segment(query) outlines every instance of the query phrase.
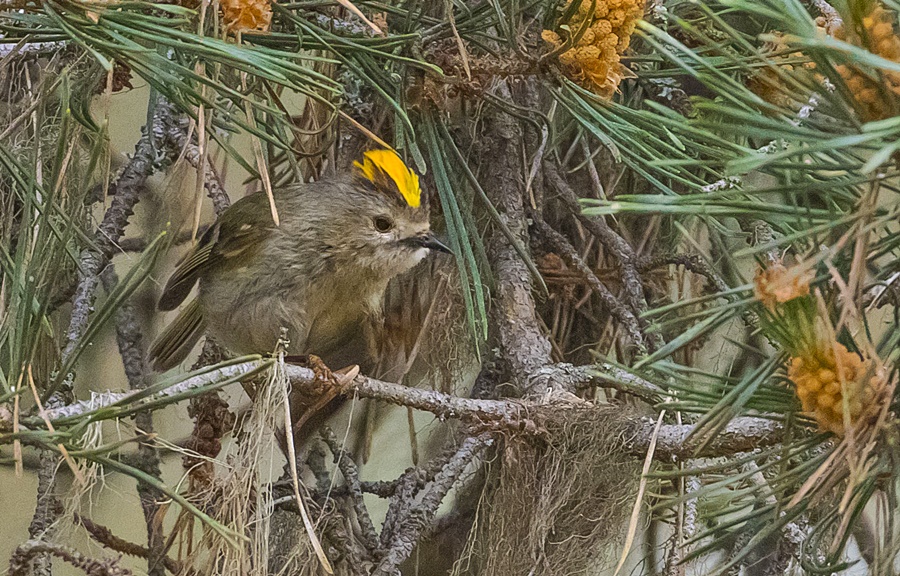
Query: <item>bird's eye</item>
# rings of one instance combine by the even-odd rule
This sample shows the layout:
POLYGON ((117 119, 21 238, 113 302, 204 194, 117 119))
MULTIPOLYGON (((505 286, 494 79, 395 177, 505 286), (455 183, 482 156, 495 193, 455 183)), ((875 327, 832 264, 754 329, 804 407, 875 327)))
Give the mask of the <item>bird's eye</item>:
POLYGON ((385 216, 378 216, 373 219, 373 223, 376 230, 383 233, 391 230, 394 226, 394 222, 389 218, 385 216))

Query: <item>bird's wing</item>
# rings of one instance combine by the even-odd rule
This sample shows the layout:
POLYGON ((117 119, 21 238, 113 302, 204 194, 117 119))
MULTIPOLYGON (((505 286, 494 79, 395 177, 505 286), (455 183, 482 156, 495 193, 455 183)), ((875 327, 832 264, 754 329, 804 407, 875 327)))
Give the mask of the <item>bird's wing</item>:
POLYGON ((168 281, 160 298, 158 306, 160 310, 166 311, 173 310, 182 303, 190 292, 208 262, 219 233, 219 224, 217 223, 205 232, 197 245, 192 248, 180 262, 168 281))
POLYGON ((182 260, 167 282, 159 301, 159 308, 164 311, 173 310, 183 302, 204 272, 214 265, 228 265, 241 259, 241 255, 248 256, 258 248, 274 227, 267 205, 267 197, 260 192, 241 199, 224 212, 217 222, 203 235, 198 243, 182 260))
POLYGON ((189 303, 155 340, 148 351, 148 358, 154 370, 161 372, 172 368, 184 360, 205 331, 205 322, 201 313, 198 301, 194 299, 189 303))

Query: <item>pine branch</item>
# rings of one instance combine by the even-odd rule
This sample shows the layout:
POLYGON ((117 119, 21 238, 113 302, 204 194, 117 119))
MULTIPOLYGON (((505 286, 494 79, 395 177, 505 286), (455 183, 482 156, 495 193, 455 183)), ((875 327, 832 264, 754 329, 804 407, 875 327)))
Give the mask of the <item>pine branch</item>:
POLYGON ((73 549, 68 547, 35 540, 30 540, 16 548, 10 560, 9 576, 28 576, 31 561, 38 556, 51 555, 61 559, 91 576, 130 576, 132 572, 118 565, 117 561, 110 559, 99 560, 85 556, 73 549))
MULTIPOLYGON (((510 380, 526 394, 530 392, 527 377, 542 365, 550 364, 550 343, 537 321, 530 274, 526 265, 502 232, 495 227, 488 233, 485 243, 496 285, 490 321, 491 336, 499 350, 498 359, 502 359, 510 380)), ((525 187, 519 176, 521 172, 519 156, 523 143, 522 128, 507 112, 497 111, 486 120, 489 126, 481 146, 482 157, 491 159, 490 169, 485 175, 484 189, 508 229, 522 244, 527 246, 527 233, 525 187)), ((497 84, 497 97, 510 101, 511 95, 505 80, 497 84)))
MULTIPOLYGON (((133 391, 142 391, 149 385, 149 377, 143 344, 143 333, 134 305, 130 302, 125 302, 116 313, 116 339, 129 387, 133 391)), ((164 497, 162 492, 142 481, 138 481, 137 490, 146 525, 149 546, 148 561, 148 576, 165 576, 165 565, 161 560, 165 554, 165 541, 161 524, 157 515, 164 497)), ((161 477, 159 452, 152 442, 142 441, 138 443, 138 468, 159 481, 161 477)), ((135 417, 135 427, 145 435, 151 435, 154 429, 152 411, 139 411, 135 417)), ((111 292, 118 282, 113 266, 107 266, 101 274, 101 279, 107 292, 111 292)))
MULTIPOLYGON (((409 387, 359 375, 343 386, 342 393, 408 407, 432 413, 440 419, 458 419, 474 430, 524 434, 543 434, 542 419, 559 415, 561 410, 583 407, 589 408, 591 404, 573 398, 567 390, 592 386, 609 387, 632 393, 638 391, 649 399, 662 394, 662 390, 648 382, 613 371, 606 374, 603 365, 575 367, 566 364, 544 366, 527 379, 533 389, 550 392, 532 399, 503 399, 499 400, 464 398, 436 391, 409 387)), ((736 417, 701 454, 694 454, 692 445, 685 442, 693 430, 693 425, 662 425, 655 454, 662 459, 728 455, 774 444, 781 440, 783 426, 779 421, 756 417, 736 417)), ((260 359, 231 365, 187 379, 146 399, 158 408, 163 407, 157 400, 220 382, 253 374, 269 366, 272 360, 260 359)), ((628 437, 627 447, 631 453, 642 457, 650 443, 654 426, 649 420, 622 416, 622 433, 628 437)), ((47 411, 49 419, 68 418, 118 403, 126 403, 131 393, 108 393, 93 400, 47 411)), ((321 388, 321 381, 314 371, 305 367, 287 364, 283 369, 293 389, 314 391, 321 388)))
POLYGON ((431 523, 443 499, 469 464, 492 440, 488 436, 468 437, 426 488, 416 495, 416 500, 401 500, 397 503, 406 508, 401 517, 396 519, 397 530, 391 534, 390 541, 385 555, 374 571, 372 576, 392 576, 397 573, 399 565, 409 557, 419 540, 422 533, 431 523))

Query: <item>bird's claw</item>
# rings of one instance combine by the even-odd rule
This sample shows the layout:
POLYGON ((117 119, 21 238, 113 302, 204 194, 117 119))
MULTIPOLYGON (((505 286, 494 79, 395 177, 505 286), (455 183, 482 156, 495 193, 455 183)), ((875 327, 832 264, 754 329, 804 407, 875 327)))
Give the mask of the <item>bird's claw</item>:
POLYGON ((320 357, 311 354, 308 355, 306 364, 314 373, 316 382, 323 384, 335 385, 335 376, 331 370, 320 357))

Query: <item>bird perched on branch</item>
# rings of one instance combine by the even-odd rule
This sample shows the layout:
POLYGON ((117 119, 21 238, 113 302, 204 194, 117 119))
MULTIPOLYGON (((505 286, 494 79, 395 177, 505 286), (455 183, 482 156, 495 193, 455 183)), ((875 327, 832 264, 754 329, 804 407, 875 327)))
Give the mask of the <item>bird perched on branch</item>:
POLYGON ((385 287, 392 278, 411 269, 432 250, 450 252, 430 231, 427 196, 422 194, 417 175, 391 150, 367 151, 347 176, 294 185, 274 191, 274 202, 281 223, 275 225, 266 194, 260 192, 247 196, 228 208, 182 261, 169 280, 158 303, 161 310, 173 310, 183 302, 198 281, 199 293, 155 341, 148 354, 154 370, 166 370, 183 361, 205 331, 234 353, 272 353, 282 332, 286 328, 290 354, 314 354, 326 360, 359 333, 364 323, 379 315, 385 287))

